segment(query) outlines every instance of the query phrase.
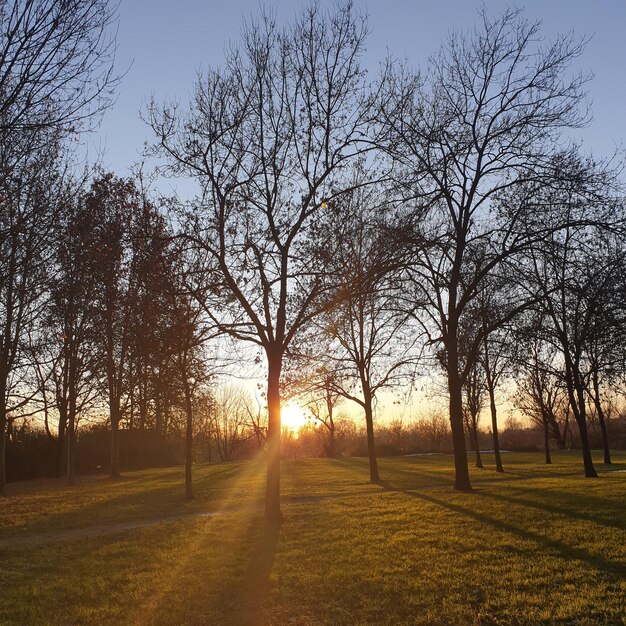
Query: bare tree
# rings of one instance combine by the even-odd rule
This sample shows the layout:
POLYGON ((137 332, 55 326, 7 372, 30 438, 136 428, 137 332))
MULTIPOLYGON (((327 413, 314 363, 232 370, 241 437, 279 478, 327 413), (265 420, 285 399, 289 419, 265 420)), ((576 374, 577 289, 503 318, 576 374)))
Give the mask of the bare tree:
POLYGON ((265 353, 267 364, 267 397, 268 405, 266 517, 280 520, 280 381, 284 358, 291 342, 304 326, 329 304, 329 283, 326 268, 331 251, 327 246, 315 250, 310 242, 319 217, 346 188, 344 170, 371 147, 364 143, 373 118, 369 91, 359 62, 367 29, 348 2, 328 16, 317 5, 304 11, 291 26, 280 29, 268 14, 244 26, 241 46, 230 50, 223 71, 211 71, 200 77, 188 114, 173 105, 160 110, 153 104, 148 116, 158 139, 160 153, 168 157, 172 174, 195 176, 203 191, 184 226, 184 233, 205 263, 208 289, 197 295, 218 330, 259 346, 265 353))
POLYGON ((50 297, 46 304, 46 313, 36 330, 40 346, 33 352, 33 361, 44 406, 45 426, 48 436, 55 440, 57 451, 55 460, 57 475, 59 475, 64 442, 67 450, 67 483, 74 484, 74 448, 79 414, 91 405, 99 393, 98 376, 101 364, 100 353, 97 347, 93 305, 96 298, 94 277, 97 255, 91 238, 93 214, 86 210, 82 198, 84 194, 81 183, 71 182, 62 209, 55 220, 54 251, 49 268, 51 278, 48 285, 50 297), (51 409, 57 413, 57 433, 53 435, 49 423, 51 409))
POLYGON ((4 490, 5 435, 9 411, 8 398, 18 360, 18 347, 37 310, 34 300, 40 298, 41 290, 32 284, 39 265, 35 258, 41 259, 48 247, 42 236, 53 212, 40 209, 38 218, 32 220, 34 206, 55 205, 44 199, 45 187, 42 172, 50 167, 51 160, 60 158, 62 141, 83 128, 110 104, 116 81, 112 68, 115 47, 114 32, 109 31, 115 19, 115 8, 105 0, 11 0, 0 3, 0 263, 3 267, 0 273, 2 343, 0 361, 0 492, 4 490), (29 168, 38 175, 26 174, 29 168), (25 201, 30 208, 25 214, 25 201))
MULTIPOLYGON (((558 152, 563 129, 580 127, 588 118, 583 106, 585 76, 570 73, 571 64, 583 52, 583 44, 568 34, 547 45, 541 37, 539 24, 525 21, 519 11, 507 11, 494 20, 483 11, 478 28, 468 35, 454 32, 430 64, 424 80, 407 72, 393 77, 394 92, 383 109, 388 132, 386 148, 407 171, 403 189, 417 198, 419 219, 407 220, 406 231, 412 228, 413 269, 430 304, 431 339, 444 347, 455 463, 455 489, 471 490, 463 430, 462 389, 467 373, 462 367, 459 352, 459 334, 467 308, 480 291, 481 283, 507 259, 526 249, 534 240, 541 238, 545 225, 522 202, 502 204, 497 197, 531 179, 548 184, 555 174, 551 156, 558 152)), ((483 340, 479 332, 475 341, 483 340)))
MULTIPOLYGON (((606 254, 605 239, 595 228, 567 228, 555 233, 545 241, 541 251, 533 253, 532 258, 537 284, 542 290, 542 304, 548 323, 543 326, 544 337, 558 352, 562 360, 562 370, 563 382, 578 429, 586 477, 597 477, 592 459, 588 431, 588 380, 594 376, 591 368, 594 364, 593 359, 588 359, 588 351, 595 341, 610 332, 603 315, 603 309, 608 303, 606 298, 607 286, 613 281, 614 260, 606 254)), ((551 199, 564 204, 567 210, 577 210, 580 204, 589 202, 588 198, 581 197, 574 187, 551 199)), ((608 452, 608 441, 605 436, 605 456, 608 452)))
MULTIPOLYGON (((48 149, 38 150, 12 168, 11 175, 0 179, 0 493, 4 493, 5 479, 5 438, 8 422, 20 415, 20 411, 29 403, 34 392, 26 383, 29 349, 27 343, 44 311, 48 275, 46 270, 52 263, 52 241, 51 234, 62 203, 62 175, 56 167, 56 145, 48 149)), ((0 163, 4 155, 6 146, 0 142, 0 163)))
POLYGON ((555 441, 559 448, 564 448, 568 430, 569 406, 567 395, 561 384, 562 377, 557 357, 557 351, 538 335, 536 324, 531 324, 522 335, 518 332, 518 340, 523 341, 517 360, 518 370, 517 388, 513 396, 514 405, 542 429, 544 437, 544 451, 546 464, 551 464, 550 441, 555 441), (565 417, 562 431, 561 417, 565 417))
POLYGON ((475 465, 478 468, 483 468, 482 458, 480 452, 480 445, 478 433, 478 423, 484 404, 486 387, 485 386, 485 374, 479 363, 475 362, 473 367, 469 371, 465 379, 463 387, 464 397, 464 417, 472 448, 474 449, 475 465))
POLYGON ((411 325, 414 310, 403 307, 401 268, 387 237, 384 216, 387 208, 374 188, 358 188, 337 200, 337 222, 334 227, 337 246, 333 261, 339 281, 341 296, 336 306, 321 318, 324 331, 330 339, 330 347, 325 358, 336 375, 334 379, 337 392, 358 404, 363 410, 365 417, 371 482, 380 482, 374 436, 374 411, 377 394, 383 389, 406 382, 416 361, 414 350, 418 337, 411 325))
POLYGON ((242 389, 231 386, 222 386, 216 390, 214 395, 213 434, 219 456, 222 461, 232 461, 237 459, 243 443, 256 435, 253 430, 249 428, 250 400, 247 393, 242 389))
MULTIPOLYGON (((116 18, 116 4, 103 0, 4 0, 0 7, 0 133, 38 133, 43 129, 56 129, 66 136, 78 132, 84 123, 92 121, 111 104, 115 87, 119 80, 112 71, 116 44, 114 25, 116 18)), ((42 134, 40 142, 46 141, 42 134)))
POLYGON ((307 334, 301 342, 307 348, 303 352, 294 354, 292 350, 283 380, 285 392, 291 397, 296 398, 298 403, 308 414, 312 419, 324 429, 325 439, 323 446, 323 455, 333 459, 336 455, 336 426, 335 422, 336 414, 335 410, 345 397, 337 390, 341 385, 338 379, 340 375, 338 371, 331 369, 331 363, 325 357, 328 346, 328 342, 324 336, 316 337, 312 334, 307 334))

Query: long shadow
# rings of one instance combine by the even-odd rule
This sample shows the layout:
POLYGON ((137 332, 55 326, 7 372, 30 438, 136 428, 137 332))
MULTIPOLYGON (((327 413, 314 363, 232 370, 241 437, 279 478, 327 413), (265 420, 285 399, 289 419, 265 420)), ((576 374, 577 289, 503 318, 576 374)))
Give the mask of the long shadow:
MULTIPOLYGON (((555 514, 573 518, 586 522, 596 523, 608 527, 624 530, 626 527, 625 521, 620 522, 616 520, 607 519, 598 515, 586 515, 580 512, 580 510, 572 507, 561 507, 542 502, 538 502, 517 496, 513 497, 502 494, 490 493, 481 490, 476 492, 479 496, 501 501, 522 505, 527 507, 545 511, 555 514)), ((538 490, 525 489, 524 491, 537 492, 538 490)))
POLYGON ((473 519, 481 523, 489 525, 498 530, 515 535, 523 539, 538 544, 544 548, 558 552, 566 560, 576 559, 584 562, 593 567, 601 570, 618 579, 626 580, 626 575, 621 564, 608 561, 604 558, 590 553, 584 549, 574 547, 557 540, 548 538, 518 527, 514 525, 488 516, 459 505, 439 499, 429 495, 397 489, 390 485, 384 486, 391 491, 400 491, 406 495, 473 519))
POLYGON ((248 567, 238 587, 238 605, 230 615, 226 614, 224 623, 235 626, 246 625, 254 625, 261 622, 261 616, 271 597, 271 575, 280 534, 280 524, 266 521, 261 521, 262 527, 255 546, 250 553, 248 567))
MULTIPOLYGON (((32 524, 22 528, 16 536, 26 533, 32 533, 52 527, 59 527, 63 529, 72 529, 104 523, 130 522, 138 518, 177 514, 184 510, 196 510, 216 501, 221 493, 219 486, 208 490, 204 488, 197 499, 190 504, 184 504, 184 476, 182 468, 154 478, 146 485, 144 476, 123 476, 118 480, 102 479, 101 486, 109 484, 130 485, 135 483, 141 486, 141 490, 132 490, 117 494, 113 491, 103 495, 102 499, 86 501, 80 505, 67 510, 50 513, 45 517, 45 525, 32 524), (123 510, 121 517, 111 516, 111 511, 123 510), (180 478, 180 484, 171 484, 172 477, 180 478)), ((234 464, 214 469, 209 476, 194 481, 194 487, 200 487, 208 482, 213 482, 218 485, 225 481, 230 480, 232 475, 242 472, 243 467, 234 464)), ((60 489, 59 496, 67 496, 68 490, 60 489)), ((81 489, 80 485, 68 489, 81 489)))

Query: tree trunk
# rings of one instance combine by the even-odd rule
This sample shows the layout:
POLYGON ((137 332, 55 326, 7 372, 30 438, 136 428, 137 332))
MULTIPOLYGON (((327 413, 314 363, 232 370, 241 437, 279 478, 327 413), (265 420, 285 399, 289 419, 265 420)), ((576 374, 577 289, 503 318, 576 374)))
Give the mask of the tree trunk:
POLYGON ((471 435, 473 439, 474 446, 475 460, 475 467, 478 468, 483 469, 483 465, 481 456, 480 451, 479 441, 477 427, 477 417, 473 415, 471 418, 471 435))
POLYGON ((363 394, 364 392, 364 405, 366 424, 368 455, 369 459, 370 479, 370 483, 380 483, 380 478, 377 463, 374 434, 372 397, 368 386, 364 385, 363 394))
POLYGON ((192 465, 193 443, 193 424, 192 397, 190 383, 187 377, 187 368, 183 360, 181 372, 185 397, 186 421, 185 456, 185 500, 193 500, 192 485, 192 465))
POLYGON ((594 397, 593 399, 600 426, 602 436, 603 448, 603 461, 607 466, 612 464, 609 445, 608 432, 605 417, 600 398, 599 383, 597 373, 594 369, 593 377, 594 397))
POLYGON ((556 445, 561 449, 566 449, 566 445, 567 423, 564 428, 564 432, 562 434, 556 419, 552 413, 551 413, 546 416, 547 422, 546 426, 552 434, 552 438, 556 440, 556 445))
POLYGON ((66 436, 67 444, 67 465, 66 482, 69 487, 75 484, 75 450, 74 452, 75 445, 75 414, 70 408, 70 412, 66 436))
POLYGON ((491 417, 493 446, 496 466, 496 472, 502 473, 504 472, 499 445, 499 439, 497 415, 497 408, 495 400, 495 387, 494 382, 489 371, 489 362, 487 345, 485 339, 485 369, 488 393, 489 397, 491 417))
POLYGON ((594 467, 589 442, 586 417, 584 391, 583 387, 578 381, 574 380, 573 365, 566 364, 566 381, 570 403, 579 431, 581 448, 583 460, 585 477, 590 478, 596 478, 598 477, 594 467))
POLYGON ((454 457, 455 473, 454 489, 461 491, 472 491, 470 480, 463 422, 462 384, 459 374, 459 368, 457 346, 455 341, 449 341, 447 348, 448 357, 447 362, 447 369, 449 396, 449 408, 454 457))
POLYGON ((61 479, 62 475, 63 456, 63 452, 65 444, 65 437, 61 438, 60 433, 56 438, 52 440, 55 449, 54 452, 54 470, 56 479, 61 479))
POLYGON ((269 348, 267 352, 268 366, 268 390, 267 394, 268 402, 267 462, 267 475, 265 509, 266 520, 275 523, 280 522, 282 518, 280 506, 280 446, 281 424, 280 387, 280 379, 282 364, 282 353, 276 348, 269 348))
POLYGON ((4 407, 0 407, 0 495, 5 495, 6 491, 6 440, 7 422, 4 407))
POLYGON ((0 495, 5 495, 6 491, 6 456, 7 434, 7 418, 6 395, 6 376, 0 373, 0 495))
POLYGON ((543 417, 544 442, 545 462, 547 464, 552 464, 550 451, 549 438, 549 425, 548 421, 544 415, 543 417))
POLYGON ((329 430, 328 456, 330 458, 336 458, 335 443, 335 429, 334 424, 331 423, 329 430))
POLYGON ((76 414, 77 410, 76 383, 76 373, 75 362, 73 352, 71 352, 71 357, 69 377, 68 400, 68 423, 66 435, 67 441, 67 474, 66 479, 68 486, 75 485, 75 453, 76 431, 76 414))
POLYGON ((120 477, 119 452, 119 427, 120 401, 117 397, 111 400, 110 414, 111 426, 111 451, 110 449, 111 459, 110 476, 116 479, 120 477))
POLYGON ((328 418, 328 423, 329 437, 327 457, 331 458, 335 458, 336 454, 335 445, 335 426, 333 416, 333 405, 332 398, 329 392, 327 391, 326 401, 326 405, 328 418))
POLYGON ((492 434, 494 453, 496 468, 496 472, 504 473, 499 443, 499 437, 497 415, 497 409, 495 401, 495 395, 491 386, 489 390, 491 415, 492 423, 492 434))

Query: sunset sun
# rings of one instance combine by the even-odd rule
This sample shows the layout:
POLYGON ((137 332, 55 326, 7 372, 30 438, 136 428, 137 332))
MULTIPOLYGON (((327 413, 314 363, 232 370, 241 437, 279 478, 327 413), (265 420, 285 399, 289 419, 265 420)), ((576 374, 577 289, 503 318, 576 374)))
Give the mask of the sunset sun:
POLYGON ((301 427, 307 423, 307 419, 304 410, 297 404, 290 403, 281 408, 281 421, 282 427, 287 428, 297 433, 301 427))

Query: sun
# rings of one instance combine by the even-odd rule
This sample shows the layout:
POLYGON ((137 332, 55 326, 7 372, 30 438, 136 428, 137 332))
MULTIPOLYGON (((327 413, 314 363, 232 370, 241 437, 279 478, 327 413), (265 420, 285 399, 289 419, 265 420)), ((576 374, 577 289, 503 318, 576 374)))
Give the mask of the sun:
POLYGON ((305 425, 308 421, 304 411, 299 405, 292 403, 288 403, 281 408, 281 426, 287 428, 297 433, 301 427, 305 425))

